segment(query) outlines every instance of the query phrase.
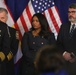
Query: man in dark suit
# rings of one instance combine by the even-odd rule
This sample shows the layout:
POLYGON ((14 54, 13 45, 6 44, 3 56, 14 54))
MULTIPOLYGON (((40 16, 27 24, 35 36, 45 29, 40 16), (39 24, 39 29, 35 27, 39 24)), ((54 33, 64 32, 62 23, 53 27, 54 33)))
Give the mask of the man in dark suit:
POLYGON ((67 61, 68 65, 67 67, 69 72, 70 72, 70 75, 76 75, 76 3, 74 3, 70 5, 68 9, 68 17, 69 21, 65 24, 62 24, 59 32, 57 40, 57 45, 64 51, 62 51, 64 59, 67 61))
MULTIPOLYGON (((7 69, 8 75, 14 75, 14 57, 16 54, 18 49, 19 39, 19 35, 17 30, 13 28, 8 26, 8 29, 10 37, 10 46, 11 50, 10 53, 12 54, 8 54, 12 57, 9 58, 9 62, 7 62, 7 69)), ((0 20, 5 23, 6 23, 6 22, 8 18, 8 13, 6 9, 4 8, 0 8, 0 20)))
POLYGON ((7 75, 7 70, 6 72, 7 67, 6 69, 6 64, 8 61, 10 57, 9 55, 10 53, 10 41, 8 32, 7 27, 8 26, 4 23, 0 21, 0 75, 7 75))

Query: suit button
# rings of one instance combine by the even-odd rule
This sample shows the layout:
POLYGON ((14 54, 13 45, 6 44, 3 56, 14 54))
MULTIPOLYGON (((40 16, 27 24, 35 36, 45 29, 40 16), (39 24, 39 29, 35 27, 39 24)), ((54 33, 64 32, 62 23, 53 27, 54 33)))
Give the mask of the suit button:
POLYGON ((42 41, 41 44, 44 44, 42 41))
POLYGON ((35 42, 32 43, 35 44, 35 42))
POLYGON ((44 38, 44 36, 41 37, 44 38))

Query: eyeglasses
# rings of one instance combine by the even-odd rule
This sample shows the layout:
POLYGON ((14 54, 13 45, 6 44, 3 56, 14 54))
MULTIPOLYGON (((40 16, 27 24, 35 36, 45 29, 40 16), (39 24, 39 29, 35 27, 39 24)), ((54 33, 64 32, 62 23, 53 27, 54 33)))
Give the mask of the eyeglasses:
POLYGON ((70 13, 75 14, 76 12, 76 11, 68 11, 69 15, 70 13))

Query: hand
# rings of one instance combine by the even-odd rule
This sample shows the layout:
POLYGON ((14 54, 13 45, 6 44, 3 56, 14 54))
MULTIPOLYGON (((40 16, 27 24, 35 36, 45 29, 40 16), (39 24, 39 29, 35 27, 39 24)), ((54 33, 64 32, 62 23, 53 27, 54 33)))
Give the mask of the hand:
POLYGON ((72 59, 71 54, 68 52, 66 52, 63 56, 65 60, 69 61, 70 60, 72 59))
POLYGON ((71 54, 72 59, 69 60, 71 63, 76 62, 76 57, 74 53, 72 51, 71 54))
POLYGON ((76 57, 71 59, 68 61, 72 63, 76 62, 76 57))

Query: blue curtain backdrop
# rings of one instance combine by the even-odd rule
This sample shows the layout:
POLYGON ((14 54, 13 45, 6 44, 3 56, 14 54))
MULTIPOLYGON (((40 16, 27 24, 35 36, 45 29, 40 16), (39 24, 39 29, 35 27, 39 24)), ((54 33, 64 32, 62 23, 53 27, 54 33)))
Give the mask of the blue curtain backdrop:
POLYGON ((28 4, 29 0, 5 0, 6 4, 9 8, 13 16, 15 23, 19 17, 22 13, 22 12, 26 6, 28 4))

